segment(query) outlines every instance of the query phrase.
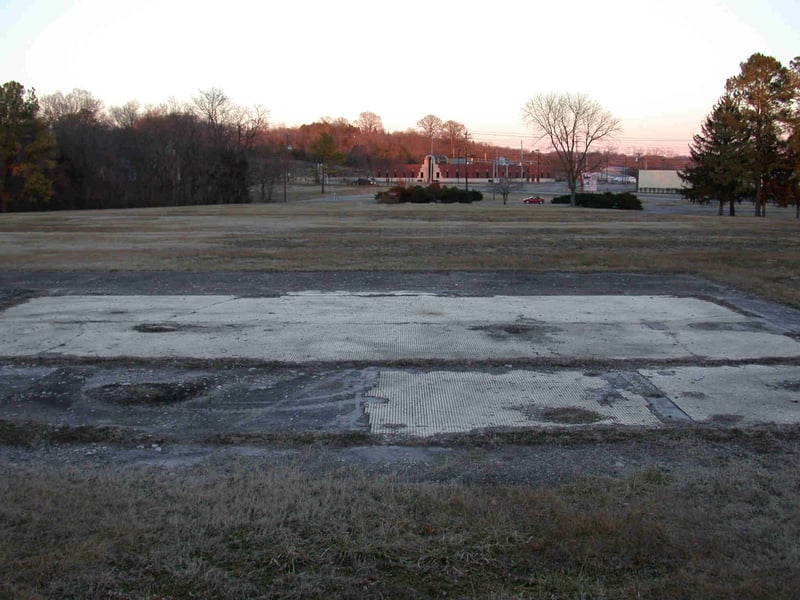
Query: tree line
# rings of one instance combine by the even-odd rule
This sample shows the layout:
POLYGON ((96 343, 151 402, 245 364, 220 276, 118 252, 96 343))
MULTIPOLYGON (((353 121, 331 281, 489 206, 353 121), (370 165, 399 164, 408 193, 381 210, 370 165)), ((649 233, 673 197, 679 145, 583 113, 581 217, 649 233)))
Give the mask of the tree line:
POLYGON ((730 215, 735 215, 735 205, 745 200, 753 202, 756 216, 765 216, 768 201, 783 206, 794 204, 800 219, 800 57, 795 57, 787 68, 773 57, 755 53, 740 65, 740 72, 727 80, 724 93, 717 102, 690 146, 692 165, 679 173, 687 186, 684 195, 692 201, 700 203, 719 202, 719 215, 723 214, 726 204, 730 215))
MULTIPOLYGON (((200 90, 189 102, 170 101, 162 105, 142 107, 135 101, 106 109, 89 91, 77 89, 67 93, 58 92, 38 98, 35 91, 11 80, 0 87, 0 210, 94 209, 280 200, 279 190, 288 179, 318 182, 328 176, 346 173, 372 175, 400 164, 417 165, 428 151, 429 131, 412 129, 403 132, 387 133, 378 114, 363 111, 355 122, 325 117, 314 123, 291 128, 269 124, 269 111, 261 106, 246 108, 233 103, 221 89, 200 90)), ((465 128, 450 121, 450 133, 465 128)))

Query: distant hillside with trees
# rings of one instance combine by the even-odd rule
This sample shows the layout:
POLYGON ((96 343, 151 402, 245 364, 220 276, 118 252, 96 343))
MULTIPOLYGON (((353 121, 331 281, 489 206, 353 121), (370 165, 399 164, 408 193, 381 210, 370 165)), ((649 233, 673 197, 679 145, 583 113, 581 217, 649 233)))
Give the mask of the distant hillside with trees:
MULTIPOLYGON (((471 140, 464 124, 427 115, 406 131, 386 132, 379 114, 363 111, 356 120, 324 117, 313 123, 293 127, 271 124, 267 108, 238 106, 220 89, 201 90, 190 100, 143 107, 136 101, 108 108, 88 91, 79 89, 37 97, 35 92, 12 80, 0 88, 0 203, 1 211, 113 208, 278 201, 285 177, 294 182, 318 183, 322 171, 335 181, 375 176, 394 170, 414 172, 428 153, 489 161, 501 155, 514 160, 520 150, 471 140)), ((593 154, 592 164, 597 171, 610 164, 626 165, 631 173, 647 163, 649 168, 683 168, 686 159, 662 154, 638 152, 634 158, 607 149, 593 154)), ((558 160, 543 151, 537 159, 556 165, 558 160)), ((529 151, 524 160, 534 160, 529 151)))

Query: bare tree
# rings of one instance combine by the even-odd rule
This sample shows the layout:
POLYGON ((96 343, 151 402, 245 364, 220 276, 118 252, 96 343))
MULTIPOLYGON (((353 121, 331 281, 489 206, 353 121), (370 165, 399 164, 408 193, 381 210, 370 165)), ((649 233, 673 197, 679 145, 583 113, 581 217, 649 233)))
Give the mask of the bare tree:
POLYGON ((355 122, 355 126, 363 133, 379 133, 385 131, 382 122, 381 117, 372 112, 367 111, 361 113, 355 122))
POLYGON ((245 149, 250 149, 254 147, 261 137, 263 137, 269 128, 269 120, 270 110, 260 105, 256 105, 251 108, 236 106, 232 106, 228 116, 231 125, 235 131, 238 146, 245 149))
POLYGON ((41 113, 48 122, 54 123, 68 116, 82 113, 98 120, 103 107, 102 101, 94 97, 89 91, 77 88, 65 95, 60 91, 44 96, 40 102, 41 113))
POLYGON ((525 104, 522 111, 524 121, 535 133, 537 140, 547 139, 553 148, 566 174, 571 196, 571 205, 575 206, 575 196, 577 183, 586 167, 587 157, 593 144, 612 137, 621 131, 620 121, 585 94, 563 94, 551 93, 537 95, 525 104))
POLYGON ((225 123, 229 114, 233 109, 232 103, 222 90, 218 88, 212 88, 208 90, 200 90, 197 96, 193 98, 193 106, 197 115, 213 126, 220 125, 225 123))
POLYGON ((448 120, 442 124, 442 131, 443 135, 450 144, 451 150, 451 156, 455 156, 456 152, 456 142, 461 140, 464 136, 466 129, 464 124, 452 120, 448 120))
POLYGON ((118 127, 123 129, 133 127, 140 116, 140 105, 138 101, 132 100, 121 106, 114 106, 109 108, 109 114, 113 123, 118 127))
POLYGON ((430 154, 433 154, 433 139, 442 131, 443 123, 441 119, 435 115, 429 114, 420 119, 417 123, 417 127, 431 140, 431 145, 430 154))
POLYGON ((511 179, 506 176, 502 176, 498 178, 498 182, 496 185, 496 189, 499 190, 503 198, 503 204, 506 205, 511 189, 511 179))

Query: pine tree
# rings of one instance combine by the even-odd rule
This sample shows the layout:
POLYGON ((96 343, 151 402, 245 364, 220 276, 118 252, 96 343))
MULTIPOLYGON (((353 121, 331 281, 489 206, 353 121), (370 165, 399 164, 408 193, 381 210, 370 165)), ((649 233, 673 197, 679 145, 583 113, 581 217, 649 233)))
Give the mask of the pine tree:
POLYGON ((754 152, 752 156, 754 161, 752 172, 754 189, 756 216, 766 216, 766 196, 763 190, 769 186, 776 170, 780 168, 781 148, 779 125, 786 115, 792 98, 789 82, 789 71, 775 58, 757 53, 740 65, 741 71, 739 75, 729 78, 726 83, 726 90, 737 103, 742 113, 743 120, 747 125, 754 152))
POLYGON ((704 203, 719 200, 719 214, 723 215, 723 206, 728 202, 730 215, 735 216, 735 203, 752 190, 750 168, 752 163, 753 149, 748 132, 737 104, 730 95, 725 95, 719 100, 701 128, 701 133, 694 136, 690 149, 693 164, 679 175, 688 186, 684 193, 692 202, 704 203))

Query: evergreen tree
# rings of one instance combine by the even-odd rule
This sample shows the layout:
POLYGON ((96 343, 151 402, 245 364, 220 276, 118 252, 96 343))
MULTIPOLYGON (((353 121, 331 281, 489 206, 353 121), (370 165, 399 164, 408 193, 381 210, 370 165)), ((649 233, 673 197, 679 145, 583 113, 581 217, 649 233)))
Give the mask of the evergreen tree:
POLYGON ((53 194, 52 182, 47 172, 52 168, 51 154, 54 147, 54 141, 44 121, 38 117, 39 104, 32 89, 26 93, 23 86, 17 82, 11 81, 0 86, 0 212, 6 212, 9 202, 18 203, 50 199, 53 194))
POLYGON ((694 164, 679 174, 688 187, 683 194, 693 202, 706 203, 715 199, 719 201, 719 214, 723 215, 723 206, 728 202, 730 215, 735 216, 735 203, 752 190, 750 168, 753 152, 748 132, 743 121, 741 112, 736 103, 729 95, 725 95, 718 102, 702 126, 701 133, 694 136, 689 150, 694 164))
POLYGON ((769 189, 776 172, 781 166, 781 145, 779 127, 781 121, 785 119, 792 98, 789 71, 775 58, 757 53, 740 65, 741 71, 739 75, 729 78, 726 83, 726 90, 737 103, 742 113, 743 120, 749 131, 753 149, 753 166, 751 170, 754 188, 756 216, 766 216, 766 201, 765 188, 769 189))

